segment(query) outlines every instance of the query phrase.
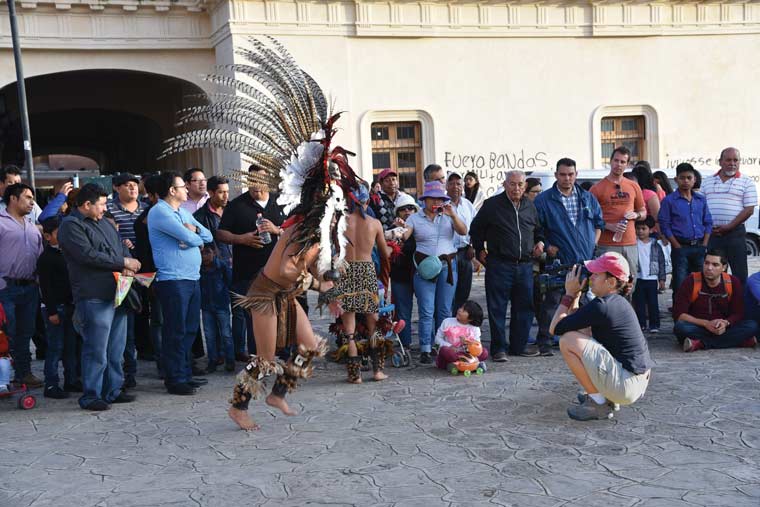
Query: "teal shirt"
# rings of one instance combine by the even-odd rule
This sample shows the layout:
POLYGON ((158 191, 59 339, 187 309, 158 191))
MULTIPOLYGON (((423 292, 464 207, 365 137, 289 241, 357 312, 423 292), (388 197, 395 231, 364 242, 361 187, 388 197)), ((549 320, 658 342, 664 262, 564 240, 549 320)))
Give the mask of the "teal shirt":
POLYGON ((157 270, 156 281, 179 280, 198 280, 200 276, 201 256, 200 247, 206 243, 213 243, 213 238, 209 230, 203 226, 187 211, 181 208, 176 210, 163 200, 159 200, 157 204, 149 211, 147 219, 149 237, 157 270), (198 233, 193 233, 184 226, 186 223, 194 225, 198 228, 198 233))

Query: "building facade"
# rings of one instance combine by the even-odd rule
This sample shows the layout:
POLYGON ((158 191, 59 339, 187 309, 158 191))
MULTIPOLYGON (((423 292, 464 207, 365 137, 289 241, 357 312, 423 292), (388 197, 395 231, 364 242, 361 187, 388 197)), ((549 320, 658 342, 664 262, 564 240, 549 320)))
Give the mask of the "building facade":
MULTIPOLYGON (((742 150, 743 172, 760 181, 760 123, 754 121, 760 108, 756 85, 760 80, 760 1, 673 2, 387 1, 211 1, 57 0, 17 2, 35 155, 63 153, 89 156, 107 172, 201 165, 218 173, 241 166, 239 155, 204 149, 156 162, 162 140, 175 134, 176 111, 194 104, 202 94, 217 91, 201 77, 239 59, 233 50, 250 36, 270 35, 279 39, 334 100, 337 110, 344 111, 337 142, 358 154, 353 166, 367 179, 388 166, 399 171, 405 189, 418 190, 423 166, 435 162, 451 170, 476 171, 491 194, 509 169, 551 170, 559 157, 572 156, 581 168, 602 168, 614 145, 629 145, 637 159, 649 160, 653 168, 671 168, 684 159, 705 170, 717 168, 716 158, 723 147, 733 145, 742 150)), ((14 70, 8 22, 0 22, 0 139, 3 161, 14 161, 21 153, 14 70)))

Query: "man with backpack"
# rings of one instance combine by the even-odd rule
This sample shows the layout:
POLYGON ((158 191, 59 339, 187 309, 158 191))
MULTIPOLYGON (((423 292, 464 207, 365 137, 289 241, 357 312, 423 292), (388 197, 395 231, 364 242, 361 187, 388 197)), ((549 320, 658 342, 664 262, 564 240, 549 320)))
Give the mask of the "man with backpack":
POLYGON ((757 343, 758 323, 752 320, 743 320, 744 310, 743 287, 738 278, 725 272, 728 264, 726 254, 719 250, 707 250, 701 272, 690 274, 678 289, 673 309, 674 333, 686 352, 691 352, 702 349, 741 347, 754 347, 757 343))

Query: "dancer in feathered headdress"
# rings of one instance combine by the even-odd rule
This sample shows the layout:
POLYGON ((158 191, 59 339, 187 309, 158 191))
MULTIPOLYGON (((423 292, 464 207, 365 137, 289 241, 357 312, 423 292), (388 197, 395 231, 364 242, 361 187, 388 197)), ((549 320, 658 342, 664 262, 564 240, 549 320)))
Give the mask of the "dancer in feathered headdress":
POLYGON ((357 178, 347 161, 348 151, 331 145, 338 114, 330 115, 324 94, 316 82, 298 66, 290 54, 276 40, 269 38, 268 44, 250 37, 250 48, 237 48, 236 52, 248 63, 222 66, 241 77, 210 75, 205 79, 234 90, 232 94, 214 94, 212 103, 182 110, 178 124, 191 129, 169 140, 163 156, 189 149, 210 146, 238 152, 263 171, 242 173, 246 184, 279 187, 280 195, 278 199, 288 217, 283 226, 284 230, 266 265, 237 304, 251 310, 258 356, 252 356, 234 388, 229 415, 243 429, 250 430, 258 427, 247 413, 248 402, 264 391, 266 377, 276 374, 277 378, 266 402, 288 415, 293 414, 284 399, 286 393, 296 388, 298 379, 311 377, 313 359, 325 354, 326 342, 315 335, 308 319, 295 298, 307 289, 328 290, 337 277, 345 255, 346 195, 358 188, 357 178), (286 364, 278 364, 275 359, 275 348, 292 344, 293 354, 286 364), (204 128, 191 128, 200 122, 204 128))

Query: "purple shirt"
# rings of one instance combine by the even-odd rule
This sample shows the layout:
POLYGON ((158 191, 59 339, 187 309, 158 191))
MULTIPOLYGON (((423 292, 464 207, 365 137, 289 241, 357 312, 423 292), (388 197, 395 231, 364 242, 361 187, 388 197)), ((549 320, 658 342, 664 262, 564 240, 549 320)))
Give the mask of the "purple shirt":
POLYGON ((180 207, 185 210, 192 214, 196 211, 201 208, 210 197, 208 193, 206 194, 196 201, 188 197, 188 198, 185 202, 181 203, 180 207))
POLYGON ((23 279, 27 280, 36 278, 36 268, 37 260, 43 250, 43 243, 41 234, 28 216, 24 218, 24 223, 22 224, 8 214, 7 210, 1 210, 0 215, 0 245, 2 245, 2 255, 0 255, 0 290, 5 288, 6 284, 3 278, 23 279))

